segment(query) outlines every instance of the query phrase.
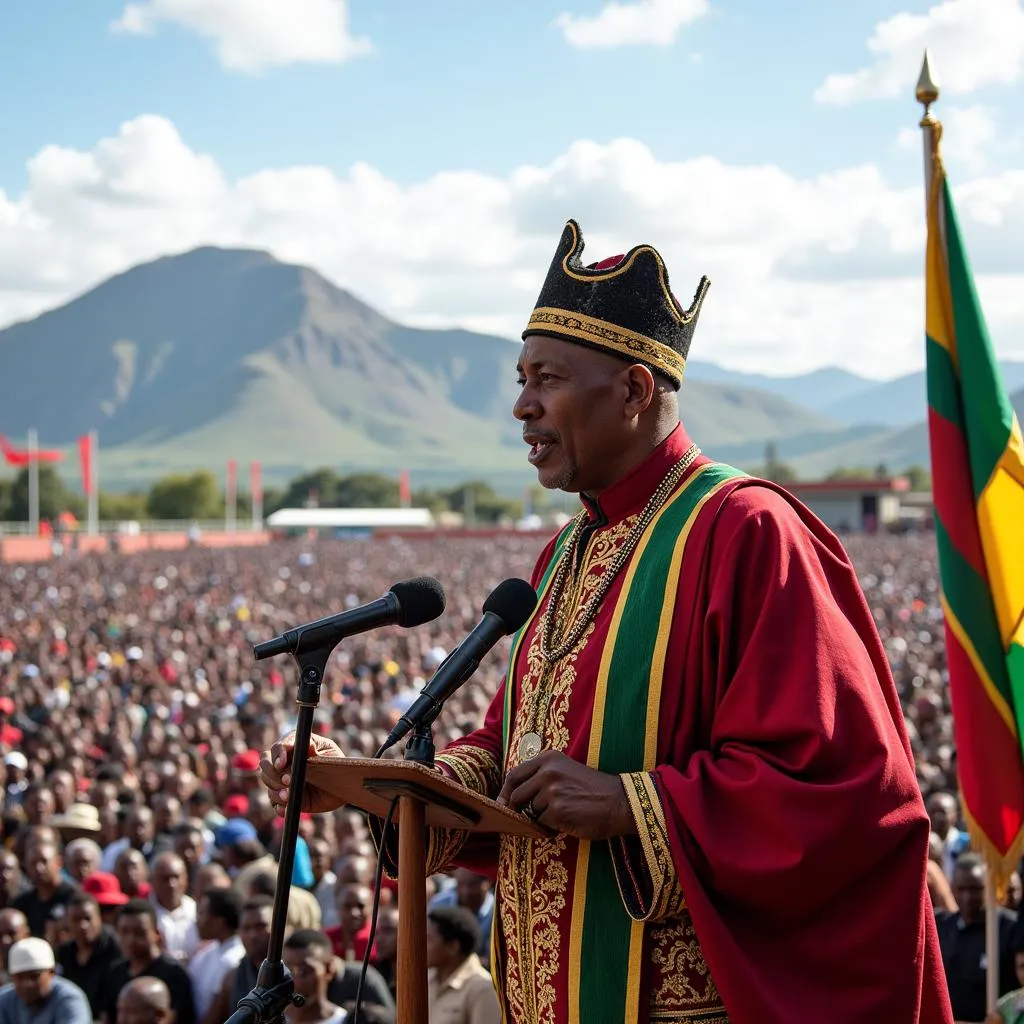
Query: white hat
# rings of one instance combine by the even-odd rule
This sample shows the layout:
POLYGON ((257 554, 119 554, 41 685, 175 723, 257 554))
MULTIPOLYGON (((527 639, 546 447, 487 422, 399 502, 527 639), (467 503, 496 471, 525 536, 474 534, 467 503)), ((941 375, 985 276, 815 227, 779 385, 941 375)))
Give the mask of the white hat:
POLYGON ((15 942, 9 950, 8 959, 8 973, 12 976, 23 973, 55 969, 55 958, 51 946, 43 939, 32 937, 15 942))
POLYGON ((4 761, 7 766, 17 768, 21 770, 27 770, 28 766, 28 761, 24 754, 19 751, 11 751, 5 756, 4 761))
POLYGON ((126 660, 131 661, 137 661, 142 660, 144 654, 140 646, 130 646, 125 653, 126 660))

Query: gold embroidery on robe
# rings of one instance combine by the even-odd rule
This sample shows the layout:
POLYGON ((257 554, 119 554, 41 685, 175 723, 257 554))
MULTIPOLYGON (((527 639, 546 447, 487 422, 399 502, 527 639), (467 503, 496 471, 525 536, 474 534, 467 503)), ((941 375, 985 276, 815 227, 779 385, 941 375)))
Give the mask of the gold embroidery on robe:
POLYGON ((648 771, 620 775, 637 829, 637 836, 612 844, 612 860, 619 891, 627 911, 635 920, 652 922, 679 917, 686 904, 672 857, 663 810, 653 777, 648 771), (632 874, 643 871, 646 877, 634 881, 632 874), (643 898, 649 887, 649 898, 643 898))
POLYGON ((648 925, 649 956, 651 961, 650 1021, 654 1024, 685 1021, 694 1024, 729 1024, 716 986, 710 974, 688 911, 684 911, 678 919, 648 925))

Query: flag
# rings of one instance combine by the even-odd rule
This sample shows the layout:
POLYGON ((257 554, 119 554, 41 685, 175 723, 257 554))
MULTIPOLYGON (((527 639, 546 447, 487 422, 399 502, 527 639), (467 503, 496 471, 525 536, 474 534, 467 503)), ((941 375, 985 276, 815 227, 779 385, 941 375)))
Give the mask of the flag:
POLYGON ((399 480, 399 493, 400 505, 403 507, 409 507, 411 503, 411 483, 409 471, 406 468, 400 471, 399 480))
POLYGON ((1024 576, 1024 449, 1020 426, 1006 392, 988 335, 939 150, 941 124, 927 118, 923 125, 930 136, 931 171, 927 197, 926 328, 928 416, 937 545, 961 797, 973 844, 985 855, 999 883, 1008 877, 1024 849, 1024 576))
POLYGON ((78 442, 80 461, 81 462, 83 491, 88 496, 92 494, 93 488, 92 461, 92 438, 90 434, 86 434, 79 437, 78 442))

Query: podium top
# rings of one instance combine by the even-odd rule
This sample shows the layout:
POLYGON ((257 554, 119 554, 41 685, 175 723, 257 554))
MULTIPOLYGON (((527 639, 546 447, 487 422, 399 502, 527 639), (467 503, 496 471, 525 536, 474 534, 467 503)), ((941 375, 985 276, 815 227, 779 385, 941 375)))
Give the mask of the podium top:
MULTIPOLYGON (((551 833, 521 813, 471 791, 440 772, 414 762, 328 756, 319 756, 308 759, 306 783, 337 797, 342 803, 379 817, 385 817, 394 798, 400 796, 414 796, 426 803, 426 822, 428 826, 487 833, 502 833, 534 838, 548 837, 551 833)), ((394 820, 400 823, 397 810, 394 820)))

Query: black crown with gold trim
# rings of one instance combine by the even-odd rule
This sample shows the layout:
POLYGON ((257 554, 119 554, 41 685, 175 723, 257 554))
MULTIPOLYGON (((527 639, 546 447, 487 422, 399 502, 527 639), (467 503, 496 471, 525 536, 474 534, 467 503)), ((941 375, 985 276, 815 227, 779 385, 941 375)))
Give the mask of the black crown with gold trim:
POLYGON ((681 385, 685 363, 700 310, 711 282, 702 276, 690 308, 683 310, 670 291, 668 272, 660 255, 651 245, 637 245, 612 266, 583 265, 581 258, 584 247, 582 232, 574 220, 567 221, 534 310, 522 337, 539 333, 597 349, 643 364, 668 378, 677 390, 681 385))

